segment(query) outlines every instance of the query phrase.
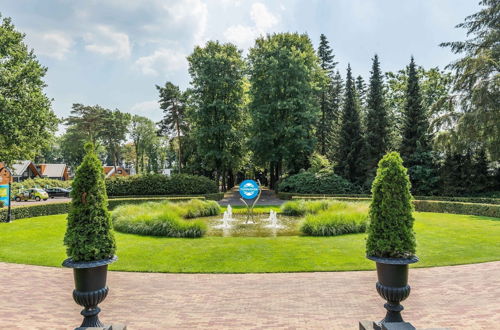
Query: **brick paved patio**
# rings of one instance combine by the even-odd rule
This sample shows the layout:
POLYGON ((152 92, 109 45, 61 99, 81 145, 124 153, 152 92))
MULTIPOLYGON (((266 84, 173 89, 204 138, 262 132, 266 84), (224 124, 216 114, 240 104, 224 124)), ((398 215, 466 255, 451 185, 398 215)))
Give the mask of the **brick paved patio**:
MULTIPOLYGON (((110 295, 102 305, 101 319, 106 322, 112 321, 128 324, 129 329, 296 329, 356 329, 358 319, 379 319, 384 315, 383 302, 375 292, 376 273, 370 272, 309 273, 261 274, 159 274, 111 272, 109 276, 110 295)), ((447 327, 457 329, 497 329, 500 325, 500 261, 480 264, 422 269, 414 269, 410 272, 411 296, 405 303, 404 318, 418 327, 447 327)), ((70 329, 80 323, 79 308, 72 300, 71 293, 73 287, 72 270, 53 268, 0 263, 0 329, 70 329)))

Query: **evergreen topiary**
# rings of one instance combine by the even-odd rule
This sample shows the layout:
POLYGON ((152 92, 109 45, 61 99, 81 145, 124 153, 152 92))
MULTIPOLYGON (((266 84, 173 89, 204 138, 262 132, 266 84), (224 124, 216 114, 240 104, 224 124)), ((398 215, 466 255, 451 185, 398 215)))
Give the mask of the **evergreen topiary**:
POLYGON ((406 168, 402 164, 401 156, 396 152, 387 153, 379 162, 376 177, 372 185, 372 201, 369 212, 370 222, 366 247, 368 256, 391 258, 409 258, 414 256, 416 245, 413 228, 414 219, 412 215, 413 208, 410 190, 410 183, 406 168))
POLYGON ((111 231, 112 227, 111 216, 108 210, 108 204, 103 170, 100 162, 95 153, 93 145, 89 143, 85 145, 86 154, 81 164, 77 169, 71 192, 72 201, 68 217, 67 229, 63 243, 67 246, 67 255, 76 262, 80 262, 95 261, 110 258, 114 255, 116 246, 113 234, 111 231))

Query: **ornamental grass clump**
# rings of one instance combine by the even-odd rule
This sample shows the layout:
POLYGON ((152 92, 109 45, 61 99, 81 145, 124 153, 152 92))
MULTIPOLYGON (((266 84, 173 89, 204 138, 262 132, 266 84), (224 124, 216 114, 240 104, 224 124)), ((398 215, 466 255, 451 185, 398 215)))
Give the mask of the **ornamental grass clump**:
POLYGON ((307 214, 314 214, 327 209, 332 205, 333 201, 325 200, 310 201, 300 200, 292 200, 294 201, 289 201, 285 203, 281 206, 281 212, 286 215, 293 216, 303 216, 307 214))
POLYGON ((63 243, 67 246, 67 254, 74 262, 81 262, 96 261, 110 258, 114 255, 116 248, 115 240, 112 231, 112 225, 111 216, 108 210, 108 206, 106 190, 104 180, 104 173, 101 164, 95 152, 92 144, 88 143, 85 147, 86 154, 81 164, 78 168, 72 184, 71 196, 72 200, 67 220, 67 228, 63 243))
POLYGON ((213 201, 192 200, 187 202, 173 203, 168 201, 160 202, 150 202, 139 204, 132 204, 119 206, 113 212, 113 220, 114 226, 117 231, 142 235, 170 237, 185 238, 195 238, 203 236, 207 230, 206 225, 203 221, 197 220, 184 220, 183 218, 191 217, 216 215, 220 213, 220 209, 217 203, 213 201))
POLYGON ((368 217, 366 212, 344 210, 340 211, 327 209, 329 210, 313 215, 308 215, 302 224, 300 229, 305 235, 314 236, 334 236, 348 234, 365 232, 368 224, 368 217))
POLYGON ((368 230, 368 237, 366 245, 366 250, 367 256, 387 258, 410 258, 415 255, 416 243, 413 228, 414 219, 412 215, 413 208, 410 190, 410 183, 406 168, 403 166, 401 156, 396 152, 392 152, 385 155, 379 162, 376 177, 373 182, 372 187, 372 200, 369 211, 370 223, 368 230))

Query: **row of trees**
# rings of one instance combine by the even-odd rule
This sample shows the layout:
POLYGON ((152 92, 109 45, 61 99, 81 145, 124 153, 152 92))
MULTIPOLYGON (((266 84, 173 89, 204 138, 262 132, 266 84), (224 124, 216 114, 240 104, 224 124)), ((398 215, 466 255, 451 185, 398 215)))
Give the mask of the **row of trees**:
MULTIPOLYGON (((64 119, 68 129, 61 138, 48 139, 57 122, 50 108, 50 102, 42 92, 45 70, 22 42, 24 36, 16 31, 8 18, 3 20, 2 29, 9 38, 2 38, 0 69, 12 75, 2 75, 0 83, 0 104, 10 115, 1 117, 0 142, 9 147, 0 149, 0 157, 7 163, 37 154, 47 161, 60 159, 76 166, 83 157, 82 142, 89 139, 95 143, 102 160, 110 164, 132 165, 140 172, 156 172, 166 166, 185 172, 206 175, 216 180, 225 191, 241 178, 256 176, 273 188, 282 176, 300 172, 321 156, 337 174, 366 189, 373 179, 377 162, 387 151, 396 150, 400 152, 409 171, 414 191, 419 194, 447 193, 439 187, 450 187, 448 191, 459 194, 463 185, 463 175, 491 180, 500 159, 500 123, 497 20, 500 8, 495 0, 482 0, 482 11, 466 18, 465 23, 458 25, 467 29, 471 39, 464 42, 443 43, 457 53, 464 53, 463 57, 449 66, 451 71, 418 67, 412 57, 408 66, 397 72, 383 72, 378 55, 374 56, 368 84, 361 76, 355 76, 349 64, 344 78, 337 69, 335 57, 326 37, 321 34, 319 48, 315 50, 307 34, 281 33, 259 37, 245 59, 236 45, 209 40, 204 46, 197 46, 188 58, 191 87, 184 91, 171 82, 157 88, 164 119, 157 124, 146 118, 95 106, 73 105, 71 117, 64 119), (450 175, 447 169, 458 167, 462 176, 450 175), (36 109, 23 116, 26 104, 36 109), (25 79, 12 79, 23 72, 25 79)), ((477 192, 492 189, 491 184, 476 184, 471 189, 477 192)))

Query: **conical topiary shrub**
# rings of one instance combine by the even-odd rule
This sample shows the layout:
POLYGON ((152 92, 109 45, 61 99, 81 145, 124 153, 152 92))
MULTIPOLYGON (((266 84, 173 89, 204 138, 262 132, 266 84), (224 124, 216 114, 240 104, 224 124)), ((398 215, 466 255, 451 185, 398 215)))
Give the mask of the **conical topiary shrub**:
POLYGON ((379 162, 376 176, 372 185, 372 200, 369 213, 370 217, 370 222, 366 247, 367 256, 387 258, 410 258, 415 256, 416 243, 413 228, 414 219, 412 215, 413 207, 411 200, 410 183, 406 168, 402 164, 401 156, 396 152, 387 153, 379 162))
POLYGON ((111 216, 108 209, 107 195, 104 180, 104 175, 101 163, 97 157, 92 144, 88 142, 85 146, 86 154, 81 164, 78 168, 72 185, 72 189, 71 193, 72 201, 68 217, 67 226, 64 242, 67 248, 67 255, 75 262, 84 262, 95 261, 112 258, 116 248, 114 237, 111 231, 112 227, 111 216))

